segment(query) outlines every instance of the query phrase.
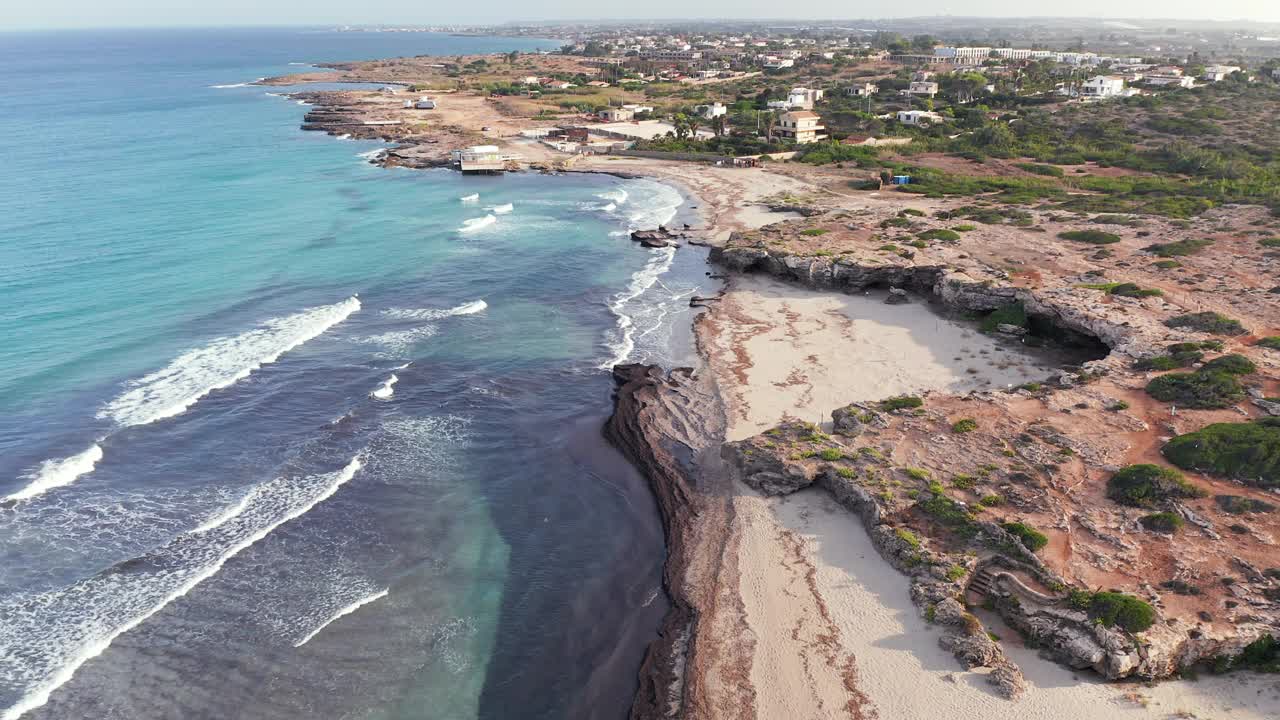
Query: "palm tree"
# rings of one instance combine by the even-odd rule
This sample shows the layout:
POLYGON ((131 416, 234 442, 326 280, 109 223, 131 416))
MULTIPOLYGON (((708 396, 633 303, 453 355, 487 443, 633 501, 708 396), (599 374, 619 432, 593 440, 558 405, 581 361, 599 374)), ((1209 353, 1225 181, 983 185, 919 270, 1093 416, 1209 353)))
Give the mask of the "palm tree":
POLYGON ((766 137, 769 142, 772 142, 774 129, 777 123, 777 115, 771 112, 767 114, 765 119, 766 137))
POLYGON ((686 125, 690 136, 696 139, 696 134, 700 124, 700 118, 697 114, 687 116, 686 125))

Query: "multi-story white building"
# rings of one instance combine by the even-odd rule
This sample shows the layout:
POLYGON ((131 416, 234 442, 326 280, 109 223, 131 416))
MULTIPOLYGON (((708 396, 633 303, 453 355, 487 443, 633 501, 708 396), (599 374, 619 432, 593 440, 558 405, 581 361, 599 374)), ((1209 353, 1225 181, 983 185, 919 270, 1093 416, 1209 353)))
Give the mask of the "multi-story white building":
POLYGON ((854 85, 846 89, 846 94, 853 96, 862 97, 873 95, 878 92, 878 85, 874 83, 866 82, 854 85))
POLYGON ((815 113, 808 111, 795 111, 782 113, 776 131, 783 137, 792 139, 797 144, 806 144, 816 142, 828 137, 820 131, 826 130, 820 123, 820 117, 815 113))
POLYGON ((807 109, 812 109, 817 101, 822 99, 824 95, 824 91, 820 89, 813 89, 800 87, 794 88, 789 92, 787 103, 790 108, 807 109))
POLYGON ((906 92, 907 95, 918 96, 925 96, 931 98, 935 97, 940 89, 938 83, 929 81, 911 82, 906 92))
POLYGON ((719 102, 715 102, 707 105, 699 105, 695 107, 695 111, 705 119, 710 120, 727 114, 727 107, 723 104, 719 102))
POLYGON ((1211 82, 1219 82, 1234 73, 1243 71, 1240 66, 1214 65, 1206 67, 1202 77, 1205 80, 1211 82))
POLYGON ((1101 98, 1115 97, 1125 94, 1125 81, 1123 77, 1098 75, 1084 82, 1080 87, 1079 93, 1082 97, 1101 98))

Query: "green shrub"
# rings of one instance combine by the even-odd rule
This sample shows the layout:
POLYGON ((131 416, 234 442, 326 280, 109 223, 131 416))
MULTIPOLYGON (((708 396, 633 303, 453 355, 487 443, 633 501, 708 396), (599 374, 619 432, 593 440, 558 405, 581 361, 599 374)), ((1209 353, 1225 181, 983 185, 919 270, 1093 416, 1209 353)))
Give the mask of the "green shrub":
POLYGON ((1161 260, 1153 263, 1153 266, 1159 269, 1172 269, 1181 267, 1181 263, 1174 260, 1161 260))
POLYGON ((1275 248, 1280 247, 1280 236, 1275 238, 1268 238, 1259 240, 1259 246, 1267 248, 1275 248))
POLYGON ((1019 327, 1027 327, 1028 320, 1023 303, 1015 302, 997 309, 984 317, 980 324, 980 329, 984 332, 994 332, 1002 323, 1019 327))
POLYGON ((917 236, 923 240, 935 240, 951 242, 960 240, 960 234, 952 230, 942 229, 932 229, 917 234, 917 236))
POLYGON ((1212 245, 1214 241, 1209 239, 1186 239, 1168 243, 1160 243, 1147 246, 1144 250, 1155 254, 1161 257, 1176 257, 1192 255, 1206 247, 1212 245))
POLYGON ((925 215, 924 211, 918 209, 912 208, 907 208, 899 212, 899 216, 907 216, 922 217, 925 215))
POLYGON ((1043 548, 1048 544, 1048 538, 1042 533, 1027 524, 1020 522, 1010 522, 1002 524, 1002 528, 1016 537, 1025 547, 1033 552, 1038 551, 1043 548))
POLYGON ((1261 339, 1256 343, 1258 346, 1269 349, 1280 350, 1280 336, 1269 336, 1261 339))
POLYGON ((1232 336, 1246 334, 1247 330, 1237 321, 1233 319, 1216 312, 1207 311, 1203 312, 1185 314, 1166 320, 1164 324, 1172 328, 1187 328, 1212 334, 1232 336))
POLYGON ((997 494, 988 494, 979 499, 978 503, 984 507, 993 507, 1001 505, 1004 503, 1004 498, 997 494))
POLYGON ((819 228, 808 228, 800 232, 801 235, 806 236, 813 237, 820 236, 829 232, 825 229, 819 228))
POLYGON ((1136 507, 1152 507, 1173 499, 1202 497, 1206 495, 1204 491, 1186 481, 1180 473, 1175 470, 1151 464, 1139 464, 1125 467, 1115 473, 1108 482, 1107 495, 1113 500, 1121 504, 1136 507))
POLYGON ((1233 667, 1253 670, 1258 672, 1275 673, 1280 673, 1280 641, 1270 634, 1266 634, 1246 646, 1239 655, 1232 662, 1233 667))
POLYGON ((918 481, 927 481, 930 479, 930 475, 928 471, 923 469, 911 467, 901 468, 901 469, 904 474, 918 481))
POLYGON ((970 489, 975 486, 976 482, 975 478, 971 475, 959 473, 952 477, 952 485, 958 489, 970 489))
POLYGON ((1215 502, 1224 511, 1234 515, 1251 514, 1265 514, 1273 512, 1277 508, 1273 504, 1247 497, 1221 494, 1214 497, 1215 502))
POLYGON ((1158 400, 1172 403, 1184 407, 1198 409, 1218 409, 1231 407, 1244 399, 1245 393, 1243 386, 1233 375, 1223 372, 1206 372, 1202 370, 1192 373, 1171 373, 1154 378, 1146 385, 1146 392, 1158 400))
POLYGON ((819 456, 822 460, 829 461, 837 461, 842 459, 844 455, 840 450, 832 448, 822 450, 819 454, 819 456))
POLYGON ((1220 372, 1232 375, 1245 375, 1254 373, 1257 369, 1254 363, 1244 356, 1237 354, 1231 354, 1218 357, 1204 364, 1199 372, 1220 372))
POLYGON ((908 529, 904 528, 897 528, 895 531, 896 536, 913 549, 918 549, 922 546, 922 542, 918 536, 908 529))
POLYGON ((1172 512, 1163 511, 1144 516, 1140 520, 1141 524, 1149 530, 1157 532, 1168 533, 1173 533, 1181 529, 1185 523, 1182 517, 1172 512))
POLYGON ((952 226, 951 230, 962 233, 965 232, 970 232, 976 229, 976 226, 968 224, 961 224, 961 225, 952 226))
POLYGON ((879 406, 881 410, 886 411, 914 408, 918 408, 923 405, 923 401, 919 396, 906 395, 889 398, 880 402, 879 406))
POLYGON ((954 423, 951 428, 953 432, 958 434, 971 432, 977 429, 978 425, 975 419, 969 418, 962 418, 954 423))
POLYGON ((1089 603, 1088 612, 1091 617, 1108 627, 1117 626, 1131 633, 1141 632, 1151 627, 1155 622, 1156 614, 1151 605, 1135 597, 1122 593, 1104 591, 1093 594, 1089 603))
POLYGON ((1076 230, 1062 232, 1058 234, 1059 238, 1091 244, 1098 245, 1103 245, 1117 243, 1122 239, 1116 234, 1095 230, 1076 230))
POLYGON ((1062 169, 1054 166, 1034 163, 1016 163, 1015 166, 1027 172, 1039 175, 1059 178, 1064 177, 1064 173, 1062 169))
POLYGON ((963 565, 952 565, 946 572, 946 579, 952 582, 956 582, 965 576, 968 571, 963 565))
POLYGON ((930 494, 928 498, 917 502, 917 506, 925 513, 953 532, 964 537, 972 537, 977 534, 978 528, 970 511, 962 505, 944 494, 940 485, 930 486, 930 494))
POLYGON ((1263 487, 1280 487, 1280 418, 1263 418, 1252 422, 1211 424, 1199 430, 1174 437, 1161 451, 1165 458, 1178 467, 1189 470, 1213 473, 1263 487))
POLYGON ((1110 288, 1109 293, 1113 295, 1128 297, 1139 297, 1160 296, 1164 293, 1158 289, 1145 289, 1133 283, 1120 283, 1110 288))

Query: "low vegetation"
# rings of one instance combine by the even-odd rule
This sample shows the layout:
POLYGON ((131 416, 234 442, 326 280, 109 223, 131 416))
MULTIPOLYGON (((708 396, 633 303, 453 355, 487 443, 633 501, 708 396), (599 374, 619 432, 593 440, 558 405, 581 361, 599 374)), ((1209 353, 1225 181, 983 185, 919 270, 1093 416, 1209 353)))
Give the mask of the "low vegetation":
POLYGON ((1231 407, 1245 399, 1245 389, 1232 373, 1217 371, 1206 371, 1202 369, 1195 372, 1170 373, 1153 379, 1146 386, 1146 392, 1155 399, 1181 407, 1197 409, 1219 409, 1231 407))
POLYGON ((1280 487, 1280 418, 1264 418, 1255 421, 1239 423, 1215 423, 1196 431, 1175 437, 1162 448, 1161 452, 1171 463, 1183 469, 1211 473, 1266 488, 1280 487))
POLYGON ((982 319, 980 326, 981 331, 988 333, 996 331, 1000 325, 1010 325, 1018 327, 1027 327, 1028 319, 1022 302, 1016 302, 1004 306, 995 310, 982 319))
POLYGON ((1065 231, 1058 234, 1060 238, 1073 241, 1097 245, 1102 245, 1119 243, 1121 239, 1117 234, 1096 230, 1075 230, 1073 231, 1065 231))
POLYGON ((1016 537, 1025 547, 1033 552, 1037 551, 1045 547, 1048 543, 1048 537, 1034 528, 1022 522, 1009 522, 1003 524, 1002 528, 1016 537))
POLYGON ((969 418, 964 418, 953 423, 952 428, 953 433, 961 434, 971 432, 977 429, 978 425, 975 419, 969 418))
POLYGON ((1141 524, 1147 529, 1152 531, 1171 534, 1176 532, 1184 526, 1185 522, 1182 517, 1173 512, 1163 511, 1144 516, 1140 520, 1141 524))
POLYGON ((1155 507, 1176 499, 1205 497, 1206 493, 1189 482, 1176 470, 1151 464, 1139 464, 1125 467, 1115 473, 1108 482, 1107 494, 1114 502, 1133 507, 1155 507))
POLYGON ((1100 624, 1109 627, 1119 627, 1129 632, 1134 633, 1145 631, 1154 624, 1156 617, 1155 609, 1143 600, 1123 593, 1113 592, 1091 592, 1080 590, 1075 590, 1070 593, 1068 602, 1075 608, 1086 611, 1090 617, 1100 624))
POLYGON ((903 409, 919 408, 923 405, 923 401, 919 396, 906 395, 889 398, 880 402, 879 405, 880 409, 886 411, 891 411, 903 409))
POLYGON ((1185 239, 1168 243, 1160 243, 1147 246, 1144 250, 1155 254, 1161 257, 1179 257, 1192 255, 1213 244, 1213 240, 1205 239, 1185 239))
POLYGON ((1236 320, 1216 312, 1206 311, 1180 315, 1165 321, 1165 325, 1172 328, 1183 328, 1218 335, 1234 336, 1246 334, 1247 330, 1236 320))

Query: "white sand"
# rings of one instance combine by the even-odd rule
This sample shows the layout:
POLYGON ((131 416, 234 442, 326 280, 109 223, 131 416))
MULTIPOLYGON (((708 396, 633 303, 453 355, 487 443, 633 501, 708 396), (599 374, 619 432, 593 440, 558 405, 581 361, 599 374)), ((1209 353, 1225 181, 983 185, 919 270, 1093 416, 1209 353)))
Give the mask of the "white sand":
POLYGON ((816 423, 829 422, 831 410, 855 400, 877 400, 896 395, 934 389, 960 394, 973 390, 1009 386, 1046 377, 1050 368, 1031 365, 1032 359, 1017 347, 941 318, 917 298, 907 305, 886 305, 882 296, 853 296, 809 291, 760 276, 739 277, 732 293, 726 298, 723 316, 731 318, 713 342, 713 351, 731 363, 735 347, 748 358, 736 360, 747 383, 728 388, 727 399, 733 419, 729 440, 746 438, 773 426, 785 415, 816 423))
MULTIPOLYGON (((1280 687, 1272 677, 1249 674, 1146 685, 1103 683, 1088 672, 1072 672, 1021 646, 1013 632, 1004 632, 1006 651, 1023 669, 1029 686, 1026 696, 1012 703, 995 695, 980 672, 969 672, 937 644, 938 633, 921 618, 908 596, 908 581, 877 554, 859 520, 817 489, 781 498, 765 498, 740 483, 734 484, 735 542, 724 550, 735 555, 740 596, 753 649, 749 662, 757 719, 879 718, 883 720, 934 720, 940 716, 969 720, 1149 719, 1183 717, 1252 720, 1280 718, 1280 687)), ((936 316, 921 304, 886 306, 879 299, 810 292, 763 278, 743 278, 714 315, 708 349, 729 408, 729 439, 748 437, 774 425, 786 413, 809 421, 827 420, 830 410, 846 403, 932 389, 956 392, 1041 378, 1046 370, 1008 361, 1028 359, 1019 353, 998 350, 996 341, 936 316), (1003 357, 998 368, 987 360, 1003 357)))

